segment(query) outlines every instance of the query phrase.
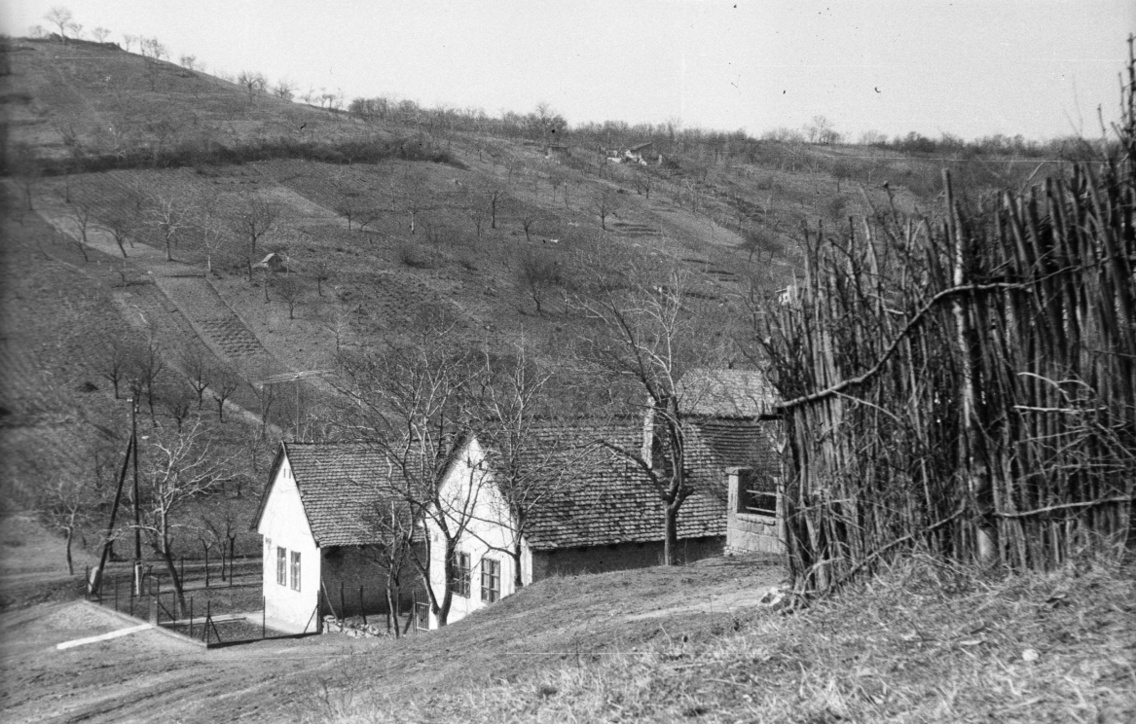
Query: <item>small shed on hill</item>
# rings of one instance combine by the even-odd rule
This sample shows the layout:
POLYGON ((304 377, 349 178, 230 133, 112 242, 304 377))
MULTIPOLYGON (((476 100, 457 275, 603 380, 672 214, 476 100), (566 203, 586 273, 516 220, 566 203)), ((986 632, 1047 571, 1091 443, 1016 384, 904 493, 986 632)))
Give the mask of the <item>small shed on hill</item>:
POLYGON ((316 630, 325 613, 339 617, 387 611, 386 570, 380 565, 384 512, 399 504, 390 496, 391 482, 382 477, 395 474, 380 452, 367 443, 347 442, 343 443, 282 443, 273 463, 268 483, 253 521, 253 528, 263 536, 263 592, 267 617, 297 630, 316 630))
POLYGON ((781 483, 779 446, 781 432, 777 414, 773 407, 777 396, 764 374, 757 370, 695 369, 684 376, 677 386, 680 395, 684 398, 689 419, 723 465, 728 483, 726 553, 762 552, 782 554, 785 550, 784 523, 780 507, 781 483))
POLYGON ((280 253, 273 252, 268 254, 259 262, 252 266, 255 268, 264 269, 269 272, 274 273, 285 273, 289 271, 286 258, 280 253))

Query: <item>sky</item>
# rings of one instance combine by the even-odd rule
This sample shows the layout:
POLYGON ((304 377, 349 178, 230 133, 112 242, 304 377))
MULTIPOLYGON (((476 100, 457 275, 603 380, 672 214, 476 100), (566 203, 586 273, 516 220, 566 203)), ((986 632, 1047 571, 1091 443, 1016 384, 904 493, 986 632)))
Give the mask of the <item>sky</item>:
POLYGON ((746 132, 755 136, 776 128, 799 129, 821 115, 851 141, 872 130, 894 137, 913 131, 935 138, 946 132, 968 139, 1003 133, 1038 140, 1071 135, 1100 136, 1099 106, 1107 123, 1119 117, 1119 77, 1127 58, 1126 36, 1136 31, 1136 0, 965 0, 752 1, 682 0, 38 0, 8 0, 0 5, 0 28, 8 35, 25 36, 33 24, 52 30, 44 16, 54 5, 69 8, 88 40, 94 27, 109 28, 111 41, 123 43, 123 33, 158 38, 174 59, 193 54, 208 72, 261 72, 272 82, 285 78, 301 89, 343 93, 344 98, 387 96, 427 105, 527 113, 544 101, 573 124, 609 120, 657 123, 677 120, 685 127, 746 132))

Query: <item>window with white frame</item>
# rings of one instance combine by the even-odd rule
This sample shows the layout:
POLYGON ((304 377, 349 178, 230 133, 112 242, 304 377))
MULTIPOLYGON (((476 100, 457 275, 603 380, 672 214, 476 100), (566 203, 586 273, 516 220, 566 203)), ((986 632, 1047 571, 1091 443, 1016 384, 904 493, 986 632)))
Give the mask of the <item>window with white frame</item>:
POLYGON ((287 585, 287 552, 285 548, 281 547, 276 547, 276 578, 277 584, 283 586, 287 585))
POLYGON ((495 602, 500 599, 501 587, 501 565, 499 561, 489 558, 484 558, 481 563, 481 600, 490 603, 495 602))
POLYGON ((470 553, 458 551, 457 555, 456 568, 451 587, 455 595, 469 598, 471 593, 471 572, 472 566, 470 553))
POLYGON ((301 554, 297 551, 291 551, 291 569, 290 574, 291 588, 297 592, 301 590, 301 554))

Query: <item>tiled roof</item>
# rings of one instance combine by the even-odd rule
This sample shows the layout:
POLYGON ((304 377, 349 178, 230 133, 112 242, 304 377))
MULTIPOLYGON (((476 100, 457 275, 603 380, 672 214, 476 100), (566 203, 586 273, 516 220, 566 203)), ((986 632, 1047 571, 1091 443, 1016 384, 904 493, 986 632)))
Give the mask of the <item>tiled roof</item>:
MULTIPOLYGON (((562 425, 534 432, 534 440, 564 451, 561 457, 571 469, 556 484, 560 487, 531 512, 526 534, 529 545, 535 550, 663 540, 664 536, 664 503, 648 475, 632 461, 610 449, 596 444, 600 440, 638 453, 642 446, 643 425, 640 419, 617 424, 584 424, 562 425), (586 455, 579 454, 584 446, 590 446, 586 455)), ((678 513, 678 535, 679 539, 725 535, 726 475, 720 463, 695 432, 687 437, 687 455, 694 492, 685 500, 678 513)), ((541 457, 541 464, 548 465, 547 458, 541 457)))
POLYGON ((778 423, 774 421, 760 421, 751 419, 701 418, 694 421, 702 438, 726 467, 739 467, 770 471, 775 475, 779 470, 779 457, 774 446, 773 436, 777 431, 775 427, 778 423))
POLYGON ((687 415, 712 417, 754 419, 774 413, 772 406, 776 399, 775 391, 762 372, 753 370, 717 369, 700 369, 689 370, 678 382, 676 388, 683 409, 687 415))
POLYGON ((393 472, 381 450, 365 442, 336 442, 332 443, 285 443, 284 447, 316 542, 320 547, 365 545, 377 543, 381 537, 378 523, 382 510, 395 499, 390 493, 393 472))

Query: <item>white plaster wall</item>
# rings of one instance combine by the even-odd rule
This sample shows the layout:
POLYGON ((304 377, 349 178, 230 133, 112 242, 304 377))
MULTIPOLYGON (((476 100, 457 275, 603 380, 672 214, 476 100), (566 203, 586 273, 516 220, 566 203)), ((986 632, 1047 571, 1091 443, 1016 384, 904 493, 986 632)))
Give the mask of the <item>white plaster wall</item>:
POLYGON ((258 531, 263 537, 263 589, 267 616, 301 630, 308 624, 317 625, 318 617, 313 619, 313 612, 319 600, 319 587, 321 578, 319 550, 315 544, 289 464, 286 457, 278 470, 258 526, 258 531), (288 550, 288 584, 278 585, 276 576, 277 546, 288 550), (298 551, 301 555, 300 591, 291 589, 291 551, 298 551))
MULTIPOLYGON (((471 554, 470 597, 454 595, 447 623, 453 623, 488 604, 481 599, 481 573, 484 559, 488 557, 500 562, 500 598, 514 594, 514 561, 507 551, 511 550, 513 538, 509 524, 510 517, 507 506, 482 463, 484 456, 479 443, 473 441, 442 485, 443 508, 453 529, 467 516, 470 520, 465 533, 459 541, 458 551, 471 554)), ((427 528, 430 539, 430 584, 440 603, 444 592, 444 568, 445 545, 437 525, 428 519, 427 528)), ((522 551, 522 579, 526 585, 532 581, 531 557, 525 545, 522 551)), ((430 628, 437 628, 437 619, 431 611, 430 628)))

